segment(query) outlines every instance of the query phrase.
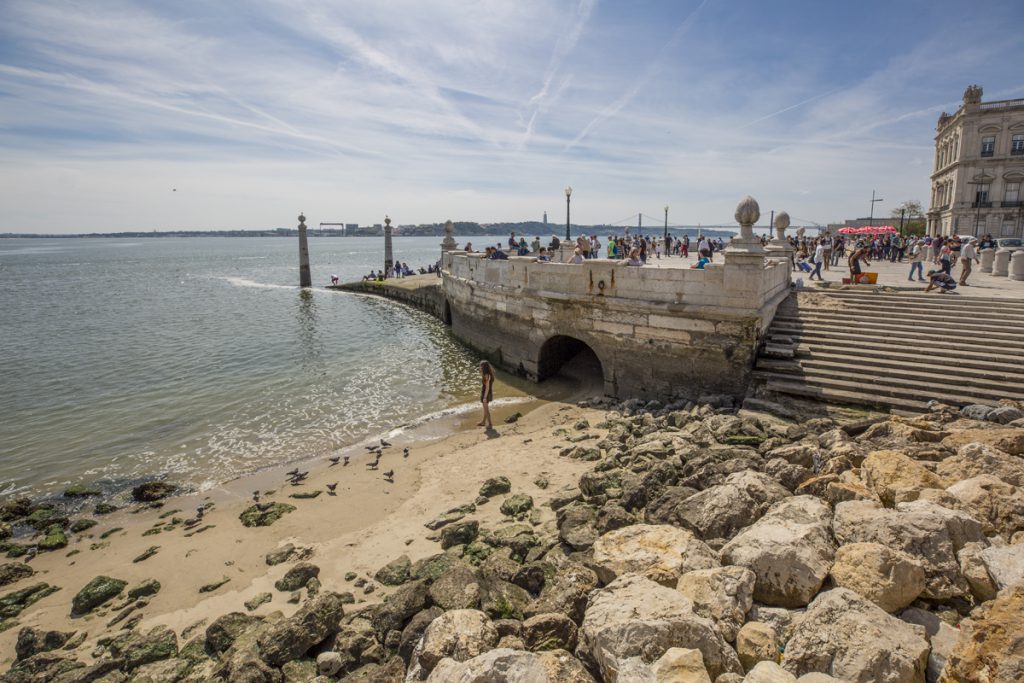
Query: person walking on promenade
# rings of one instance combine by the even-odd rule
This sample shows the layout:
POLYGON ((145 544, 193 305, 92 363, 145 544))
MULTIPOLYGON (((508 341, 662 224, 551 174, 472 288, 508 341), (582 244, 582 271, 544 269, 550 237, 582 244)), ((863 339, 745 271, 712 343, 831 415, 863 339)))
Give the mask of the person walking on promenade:
POLYGON ((852 284, 859 284, 862 274, 860 267, 860 260, 870 267, 871 263, 867 259, 867 252, 865 248, 861 247, 854 250, 851 254, 848 260, 848 264, 850 273, 850 280, 852 284))
POLYGON ((972 261, 981 263, 974 245, 974 238, 968 238, 965 244, 963 244, 960 254, 961 272, 959 279, 959 285, 964 286, 968 286, 967 279, 970 275, 972 271, 972 261))
POLYGON ((480 362, 479 368, 480 368, 482 382, 481 399, 483 414, 483 419, 476 425, 489 430, 493 429, 491 417, 489 409, 489 404, 493 399, 493 385, 495 377, 493 369, 489 362, 485 360, 480 362))
POLYGON ((940 269, 948 275, 951 275, 952 263, 952 251, 948 242, 942 246, 939 256, 940 269))
POLYGON ((914 280, 914 273, 917 272, 917 279, 922 282, 925 281, 923 274, 923 263, 925 255, 920 241, 913 243, 910 254, 911 268, 908 278, 908 282, 914 280))
POLYGON ((823 248, 823 269, 828 272, 832 257, 832 253, 833 245, 831 237, 827 236, 819 239, 823 248))
POLYGON ((824 281, 821 272, 825 257, 825 251, 823 241, 819 239, 813 255, 814 269, 808 280, 814 280, 816 275, 819 281, 824 281))

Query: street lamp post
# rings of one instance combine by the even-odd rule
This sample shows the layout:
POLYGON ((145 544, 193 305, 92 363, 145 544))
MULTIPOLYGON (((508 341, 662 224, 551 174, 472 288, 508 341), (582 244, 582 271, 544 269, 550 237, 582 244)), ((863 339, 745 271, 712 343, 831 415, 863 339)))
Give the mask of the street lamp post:
POLYGON ((570 225, 570 203, 572 191, 571 185, 565 188, 566 201, 567 205, 566 232, 565 237, 566 241, 571 240, 570 225))
POLYGON ((872 191, 871 207, 869 217, 869 227, 873 227, 873 213, 874 207, 876 203, 884 201, 884 198, 875 198, 875 190, 872 191))
POLYGON ((668 216, 669 206, 666 205, 664 208, 665 218, 664 235, 664 239, 667 244, 668 232, 668 216))

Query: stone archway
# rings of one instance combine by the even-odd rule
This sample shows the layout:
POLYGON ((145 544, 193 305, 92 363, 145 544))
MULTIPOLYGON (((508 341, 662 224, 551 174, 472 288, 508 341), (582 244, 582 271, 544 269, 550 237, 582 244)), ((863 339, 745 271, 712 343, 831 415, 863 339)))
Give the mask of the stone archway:
POLYGON ((591 346, 579 339, 564 335, 556 335, 546 340, 541 346, 538 354, 537 369, 537 381, 542 381, 558 374, 565 366, 574 373, 589 373, 599 378, 603 378, 604 369, 601 360, 591 346))
POLYGON ((442 313, 442 322, 447 326, 452 326, 452 312, 450 303, 447 298, 444 301, 442 313))

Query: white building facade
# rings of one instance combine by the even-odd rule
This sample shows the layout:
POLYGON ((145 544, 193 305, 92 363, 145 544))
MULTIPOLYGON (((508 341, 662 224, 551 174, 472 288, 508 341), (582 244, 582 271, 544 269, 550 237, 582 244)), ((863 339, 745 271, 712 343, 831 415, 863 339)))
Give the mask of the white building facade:
POLYGON ((934 171, 931 177, 931 197, 927 218, 928 234, 990 235, 997 238, 1024 236, 1024 114, 1024 99, 982 102, 982 87, 972 84, 964 91, 963 104, 952 116, 944 112, 939 117, 935 139, 934 171))

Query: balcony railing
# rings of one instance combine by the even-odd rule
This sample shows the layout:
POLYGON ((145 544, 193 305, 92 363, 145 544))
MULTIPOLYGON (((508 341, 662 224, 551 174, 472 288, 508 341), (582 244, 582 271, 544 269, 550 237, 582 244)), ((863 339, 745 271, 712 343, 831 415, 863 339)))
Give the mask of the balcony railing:
POLYGON ((1020 147, 1018 148, 1012 148, 1010 154, 1014 156, 1024 155, 1024 147, 1020 147))
POLYGON ((980 154, 981 157, 993 157, 994 155, 994 150, 990 150, 992 149, 987 150, 983 149, 980 154))
POLYGON ((1014 201, 1004 201, 999 205, 1003 208, 1014 208, 1022 206, 1022 202, 1018 200, 1014 201))
POLYGON ((992 208, 993 202, 989 201, 985 201, 979 202, 976 201, 971 204, 971 208, 992 208))
POLYGON ((1024 99, 1015 99, 1013 100, 997 101, 980 104, 980 110, 987 110, 1000 109, 1020 106, 1024 106, 1024 99))

